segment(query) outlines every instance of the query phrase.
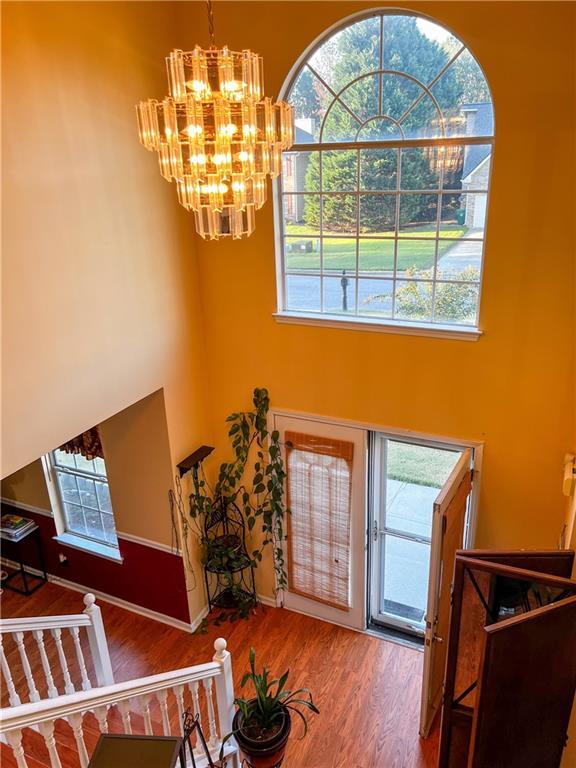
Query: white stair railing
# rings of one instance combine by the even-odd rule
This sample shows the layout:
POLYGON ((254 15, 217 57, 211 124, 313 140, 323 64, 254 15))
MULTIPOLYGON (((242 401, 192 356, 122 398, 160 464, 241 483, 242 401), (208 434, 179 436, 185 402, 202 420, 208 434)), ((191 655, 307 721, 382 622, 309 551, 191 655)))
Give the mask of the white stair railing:
POLYGON ((19 706, 23 701, 36 702, 46 698, 52 699, 62 694, 72 694, 79 690, 86 691, 92 688, 89 671, 93 671, 94 681, 98 687, 115 683, 101 611, 93 595, 89 593, 84 596, 85 609, 80 615, 46 616, 5 619, 0 621, 0 662, 1 674, 11 707, 19 706), (82 643, 82 628, 86 631, 90 655, 87 661, 82 643), (60 682, 60 691, 56 681, 60 682))
MULTIPOLYGON (((234 692, 230 654, 226 649, 226 641, 221 638, 214 642, 215 652, 212 662, 75 693, 14 706, 0 710, 0 734, 4 735, 14 753, 18 768, 28 768, 25 751, 22 745, 23 732, 27 727, 41 731, 51 768, 61 768, 58 737, 59 729, 71 729, 77 749, 79 765, 84 768, 89 764, 89 752, 85 741, 86 717, 90 713, 94 715, 99 733, 108 733, 118 725, 120 732, 129 734, 144 730, 145 734, 168 735, 182 735, 182 714, 188 708, 198 715, 203 732, 206 736, 212 757, 217 758, 223 737, 231 730, 234 705, 234 692)), ((225 754, 232 758, 232 764, 237 765, 237 746, 231 738, 225 745, 225 754)), ((204 765, 200 752, 198 752, 198 767, 204 765)), ((88 719, 89 728, 94 729, 94 720, 88 719)), ((71 742, 67 737, 63 739, 67 745, 71 742)))

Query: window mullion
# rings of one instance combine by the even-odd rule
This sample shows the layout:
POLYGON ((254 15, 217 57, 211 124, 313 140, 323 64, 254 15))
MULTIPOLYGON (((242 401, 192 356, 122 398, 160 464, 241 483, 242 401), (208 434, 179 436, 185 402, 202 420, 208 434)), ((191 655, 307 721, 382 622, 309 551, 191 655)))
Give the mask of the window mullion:
POLYGON ((438 262, 439 242, 442 213, 443 187, 445 159, 445 153, 442 148, 435 151, 437 151, 441 158, 440 166, 439 183, 436 229, 435 249, 434 264, 432 274, 433 284, 432 282, 431 311, 431 322, 435 323, 435 308, 436 286, 438 262))
POLYGON ((368 141, 370 140, 303 143, 294 144, 289 151, 314 151, 348 149, 381 149, 403 147, 407 148, 412 147, 419 148, 470 145, 494 145, 494 136, 446 136, 444 137, 422 138, 414 138, 368 141))
POLYGON ((324 240, 323 217, 324 204, 323 185, 323 169, 324 157, 323 152, 319 152, 319 156, 320 172, 319 176, 320 192, 319 200, 320 204, 320 281, 320 312, 323 313, 324 309, 324 240))
POLYGON ((356 243, 355 266, 355 315, 359 315, 359 254, 360 232, 360 214, 361 198, 359 193, 361 185, 360 178, 360 150, 356 150, 356 190, 358 194, 356 198, 356 243))
POLYGON ((398 253, 398 244, 400 225, 401 188, 401 163, 402 151, 400 147, 396 149, 397 154, 396 163, 397 161, 396 177, 396 194, 395 223, 394 252, 392 306, 392 318, 395 318, 396 306, 397 271, 398 253))

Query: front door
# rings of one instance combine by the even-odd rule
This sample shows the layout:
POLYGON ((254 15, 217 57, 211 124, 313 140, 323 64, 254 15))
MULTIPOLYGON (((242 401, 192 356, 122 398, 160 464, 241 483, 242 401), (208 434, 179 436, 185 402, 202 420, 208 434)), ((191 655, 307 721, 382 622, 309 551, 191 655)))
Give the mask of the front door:
POLYGON ((366 629, 365 601, 366 533, 365 495, 366 491, 366 432, 362 429, 326 423, 300 417, 281 416, 274 414, 274 428, 280 432, 285 461, 287 502, 292 514, 288 517, 286 552, 288 587, 284 595, 284 604, 286 608, 357 629, 366 629))
POLYGON ((452 578, 456 553, 463 545, 468 500, 472 489, 471 451, 467 449, 463 451, 451 474, 435 500, 432 527, 432 549, 430 561, 428 598, 426 621, 420 727, 420 735, 424 737, 428 735, 441 703, 447 648, 447 634, 449 623, 452 578))

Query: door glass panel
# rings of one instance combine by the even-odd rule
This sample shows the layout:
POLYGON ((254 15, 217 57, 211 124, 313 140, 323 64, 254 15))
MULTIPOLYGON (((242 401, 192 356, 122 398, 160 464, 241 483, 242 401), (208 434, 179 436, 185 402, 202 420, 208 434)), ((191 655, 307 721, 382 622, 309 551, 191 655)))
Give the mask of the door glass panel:
POLYGON ((445 484, 461 455, 462 451, 382 438, 380 444, 380 487, 378 491, 380 502, 379 546, 376 556, 378 560, 373 573, 378 582, 378 605, 373 607, 372 616, 378 621, 396 626, 404 624, 406 628, 419 633, 424 627, 424 615, 427 605, 433 506, 440 490, 445 484))
POLYGON ((381 599, 380 612, 396 617, 414 624, 422 624, 426 607, 428 570, 429 566, 430 548, 428 544, 385 534, 382 541, 381 578, 381 599))

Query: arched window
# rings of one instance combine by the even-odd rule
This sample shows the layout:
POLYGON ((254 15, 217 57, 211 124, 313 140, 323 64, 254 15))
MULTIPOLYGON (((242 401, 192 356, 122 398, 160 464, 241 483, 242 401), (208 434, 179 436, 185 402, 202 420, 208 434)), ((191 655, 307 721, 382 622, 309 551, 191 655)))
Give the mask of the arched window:
POLYGON ((477 328, 488 188, 493 140, 493 109, 489 88, 479 65, 465 46, 446 29, 421 16, 383 11, 351 19, 312 46, 290 77, 283 91, 295 110, 296 135, 294 148, 285 154, 276 202, 278 207, 279 319, 346 321, 396 327, 473 330, 477 328))

